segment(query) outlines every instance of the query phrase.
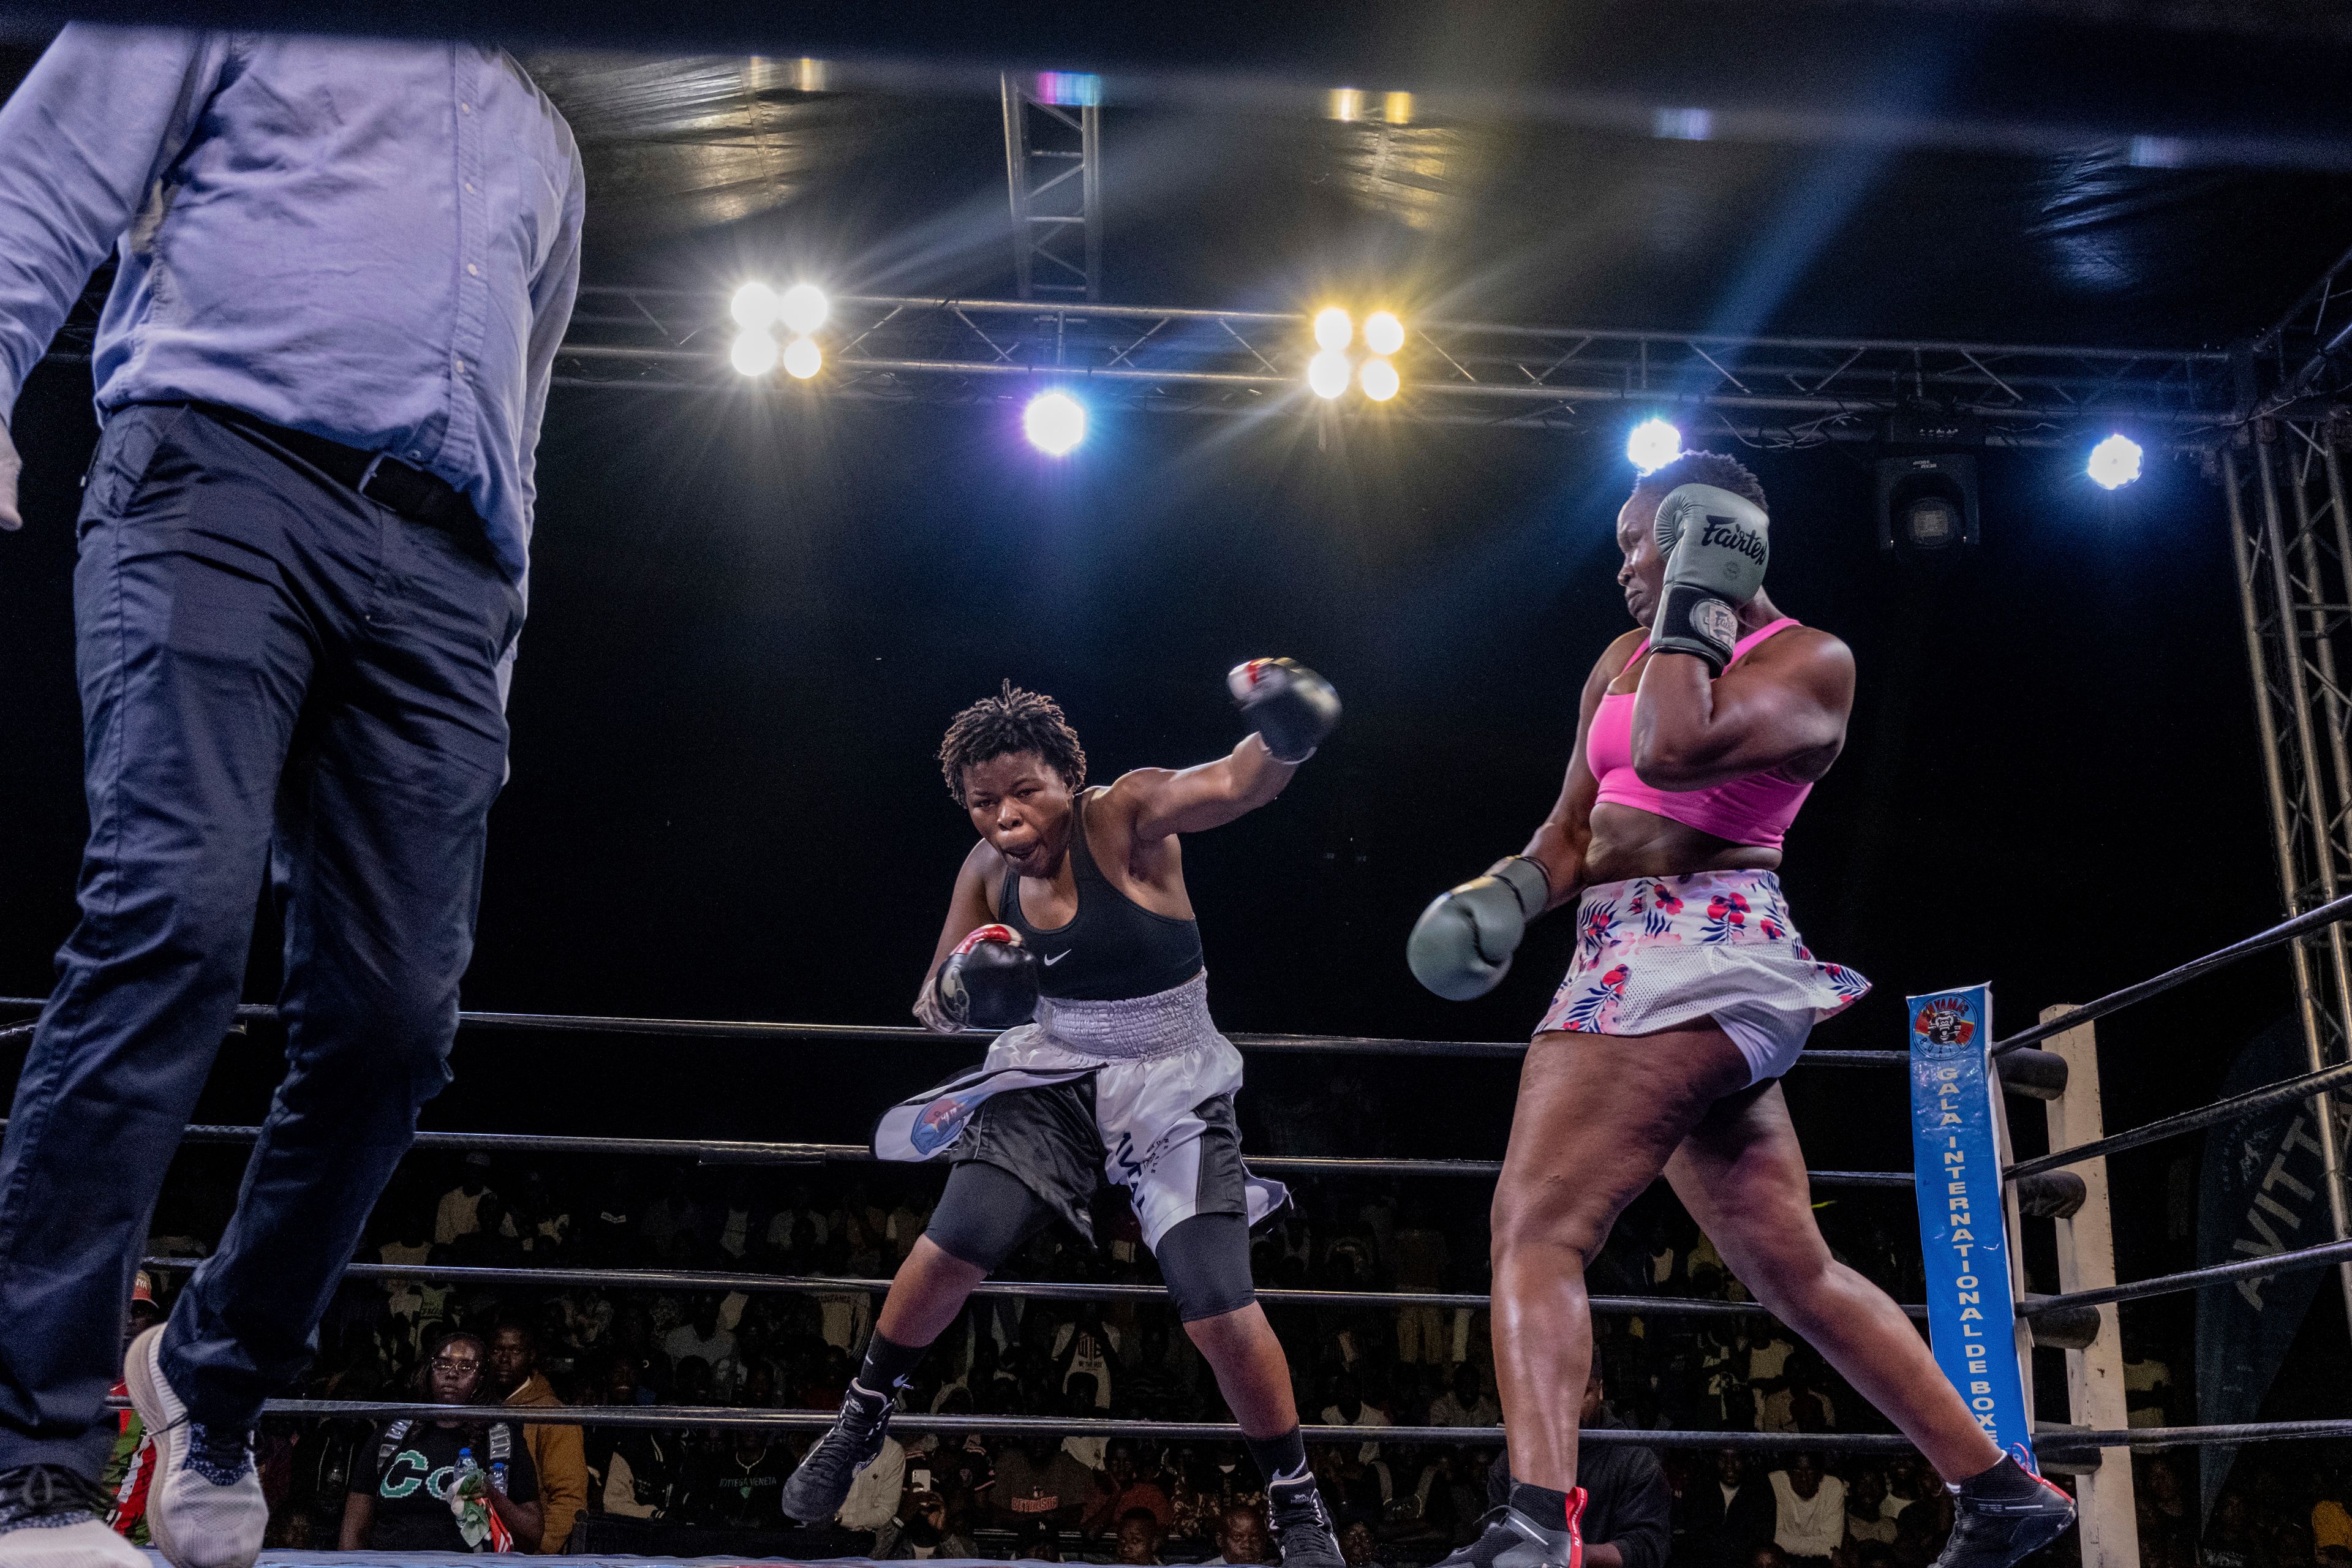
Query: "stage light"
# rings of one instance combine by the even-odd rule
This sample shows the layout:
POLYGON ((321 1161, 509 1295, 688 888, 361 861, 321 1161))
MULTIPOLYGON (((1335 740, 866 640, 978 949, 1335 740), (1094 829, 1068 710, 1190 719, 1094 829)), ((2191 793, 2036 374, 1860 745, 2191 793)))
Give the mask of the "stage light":
POLYGON ((772 371, 778 362, 778 348, 772 336, 763 329, 747 329, 738 333, 730 349, 730 363, 737 371, 747 377, 761 377, 772 371))
POLYGON ((1369 315, 1362 325, 1366 346, 1375 354, 1385 356, 1396 354, 1405 343, 1405 330, 1401 321, 1392 311, 1380 310, 1369 315))
POLYGON ((1682 437, 1677 428, 1661 418, 1654 416, 1636 426, 1629 435, 1626 449, 1627 458, 1641 474, 1646 475, 1674 461, 1682 454, 1682 437))
POLYGON ((733 295, 730 304, 730 314, 735 321, 749 331, 763 331, 773 325, 777 320, 780 303, 775 292, 765 283, 755 281, 743 284, 733 295))
POLYGON ((1034 396, 1024 409, 1024 426, 1027 438, 1037 448, 1055 457, 1066 456, 1082 442, 1086 434, 1087 417, 1084 406, 1071 396, 1060 391, 1048 391, 1034 396))
POLYGON ((1363 363, 1359 380, 1365 395, 1374 402, 1384 402, 1395 396, 1401 387, 1401 377, 1391 362, 1383 358, 1371 358, 1363 363))
POLYGON ((1979 541, 1979 508, 1977 462, 1971 455, 1916 453, 1883 458, 1876 464, 1879 543, 1882 550, 1919 558, 1934 555, 1948 558, 1974 549, 1979 541))
POLYGON ((814 339, 804 336, 794 339, 783 352, 782 363, 787 373, 794 378, 805 381, 816 375, 823 367, 823 355, 821 348, 814 339))
POLYGON ((1964 538, 1964 514, 1960 507, 1945 495, 1927 493, 1906 503, 1898 521, 1904 541, 1916 549, 1927 550, 1948 548, 1964 538))
POLYGON ((1330 351, 1342 350, 1348 346, 1353 337, 1353 325, 1349 313, 1343 309, 1335 306, 1323 309, 1315 315, 1312 325, 1313 336, 1319 348, 1330 351))
POLYGON ((829 301, 824 292, 813 284, 800 283, 786 290, 777 302, 776 316, 790 331, 803 335, 813 333, 824 325, 829 314, 829 301))
POLYGON ((2143 453, 2140 446, 2120 434, 2112 434, 2094 447, 2089 455, 2086 469, 2089 479, 2111 491, 2140 478, 2143 453))
POLYGON ((1345 353, 1336 350, 1328 350, 1312 357, 1307 365, 1307 384, 1316 395, 1326 399, 1337 398, 1346 391, 1351 378, 1351 365, 1345 353))

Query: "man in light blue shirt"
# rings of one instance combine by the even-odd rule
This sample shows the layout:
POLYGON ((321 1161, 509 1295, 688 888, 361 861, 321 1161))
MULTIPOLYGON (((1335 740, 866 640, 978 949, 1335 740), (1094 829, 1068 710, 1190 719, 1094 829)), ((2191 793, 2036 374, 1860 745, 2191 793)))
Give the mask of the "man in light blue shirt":
MULTIPOLYGON (((222 1245, 180 1293, 168 1323, 134 1341, 124 1376, 159 1449, 148 1515, 155 1543, 178 1568, 247 1568, 267 1520, 248 1441, 263 1398, 295 1377, 362 1225, 446 1071, 478 901, 486 817, 506 766, 505 687, 524 611, 535 448, 553 359, 575 296, 584 179, 569 128, 508 56, 478 47, 75 27, 65 29, 0 112, 0 416, 109 250, 120 263, 92 353, 101 439, 84 488, 74 594, 90 833, 69 937, 0 1143, 0 1568, 131 1568, 142 1560, 94 1517, 127 1291, 150 1212, 239 994, 265 872, 285 927, 283 1014, 290 1062, 222 1245)), ((18 527, 16 454, 0 427, 0 527, 18 527)))

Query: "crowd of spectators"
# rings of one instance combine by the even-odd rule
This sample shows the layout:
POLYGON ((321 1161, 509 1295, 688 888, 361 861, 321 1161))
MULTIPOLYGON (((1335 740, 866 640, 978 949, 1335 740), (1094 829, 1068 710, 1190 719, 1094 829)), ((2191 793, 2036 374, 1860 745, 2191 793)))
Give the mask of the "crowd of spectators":
MULTIPOLYGON (((781 1486, 814 1433, 710 1426, 582 1427, 501 1422, 480 1405, 549 1404, 834 1411, 879 1307, 878 1287, 920 1236, 937 1183, 921 1171, 711 1171, 615 1165, 578 1179, 561 1166, 495 1166, 478 1156, 389 1193, 357 1260, 390 1271, 346 1280, 328 1315, 307 1394, 322 1398, 422 1399, 474 1406, 446 1426, 270 1422, 261 1450, 278 1547, 388 1546, 388 1514, 360 1520, 394 1462, 430 1462, 465 1436, 530 1497, 517 1547, 693 1554, 1272 1563, 1256 1473, 1240 1446, 1012 1434, 934 1436, 900 1428, 830 1525, 801 1530, 781 1513, 781 1486), (552 1289, 439 1277, 442 1266, 591 1266, 819 1278, 826 1283, 792 1289, 552 1289)), ((1469 1538, 1507 1482, 1491 1430, 1499 1421, 1487 1320, 1480 1310, 1272 1306, 1307 1420, 1364 1428, 1364 1438, 1310 1450, 1351 1565, 1427 1563, 1469 1538), (1401 1443, 1378 1435, 1391 1426, 1465 1428, 1464 1443, 1401 1443)), ((1599 1568, 1927 1568, 1949 1528, 1950 1505, 1931 1470, 1911 1457, 1759 1449, 1653 1449, 1614 1444, 1588 1449, 1586 1535, 1599 1568)), ((1068 1300, 980 1295, 938 1344, 904 1396, 908 1411, 990 1416, 1046 1414, 1194 1422, 1228 1419, 1212 1378, 1161 1298, 1068 1300)), ((1832 1372, 1768 1316, 1599 1317, 1587 1426, 1811 1434, 1888 1429, 1832 1372)), ((1486 1283, 1483 1204, 1470 1194, 1400 1201, 1389 1188, 1332 1186, 1261 1233, 1255 1261, 1260 1285, 1480 1293, 1486 1283)), ((2146 1459, 2139 1490, 2145 1561, 2160 1568, 2352 1568, 2352 1519, 2309 1471, 2250 1449, 2200 1542, 2188 1470, 2146 1459)), ((1635 1211, 1592 1272, 1595 1293, 1744 1298, 1738 1282, 1688 1221, 1664 1206, 1635 1211)), ((1108 1192, 1097 1216, 1099 1251, 1055 1230, 1003 1271, 1009 1279, 1151 1283, 1158 1278, 1123 1198, 1108 1192)), ((1885 1218, 1863 1214, 1827 1227, 1839 1254, 1906 1299, 1918 1299, 1885 1218)), ((2161 1418, 2169 1373, 2147 1356, 2135 1359, 2136 1400, 2161 1418)), ((156 1237, 150 1249, 191 1257, 202 1237, 156 1237)))

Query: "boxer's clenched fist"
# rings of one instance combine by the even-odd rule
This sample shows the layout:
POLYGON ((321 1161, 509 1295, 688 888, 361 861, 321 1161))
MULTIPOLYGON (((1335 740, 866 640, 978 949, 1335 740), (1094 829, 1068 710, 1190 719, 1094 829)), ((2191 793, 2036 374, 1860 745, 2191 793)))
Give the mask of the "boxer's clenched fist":
POLYGON ((941 965, 933 985, 939 1012, 953 1028, 970 1027, 1004 1029, 1027 1021, 1034 1016, 1040 993, 1035 958, 1013 930, 999 923, 981 926, 967 935, 941 965))
POLYGON ((1329 682, 1312 670, 1288 658, 1257 658, 1236 667, 1228 675, 1228 688, 1244 718, 1259 734, 1270 753, 1278 761, 1295 764, 1307 760, 1339 721, 1341 704, 1329 682))
POLYGON ((1662 499, 1654 525, 1658 548, 1665 562, 1663 599, 1652 630, 1652 647, 1658 652, 1693 654, 1705 659, 1717 676, 1729 661, 1738 637, 1739 611, 1753 600, 1762 584, 1769 558, 1769 521, 1763 509, 1739 496, 1713 486, 1694 483, 1678 487, 1662 499))
POLYGON ((1469 1000, 1491 991, 1506 975, 1528 923, 1549 907, 1548 876, 1538 865, 1525 857, 1513 856, 1497 862, 1488 872, 1436 897, 1417 921, 1408 942, 1408 966, 1424 986, 1447 1000, 1469 1000))

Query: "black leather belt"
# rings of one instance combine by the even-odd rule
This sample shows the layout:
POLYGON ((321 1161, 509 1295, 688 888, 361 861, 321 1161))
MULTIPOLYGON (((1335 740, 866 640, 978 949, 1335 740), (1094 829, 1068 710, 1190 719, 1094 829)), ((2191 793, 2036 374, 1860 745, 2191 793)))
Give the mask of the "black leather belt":
POLYGON ((281 447, 339 483, 406 518, 486 545, 484 524, 466 495, 436 475, 383 453, 367 451, 306 432, 281 426, 230 406, 199 402, 189 405, 215 419, 243 429, 281 447))

